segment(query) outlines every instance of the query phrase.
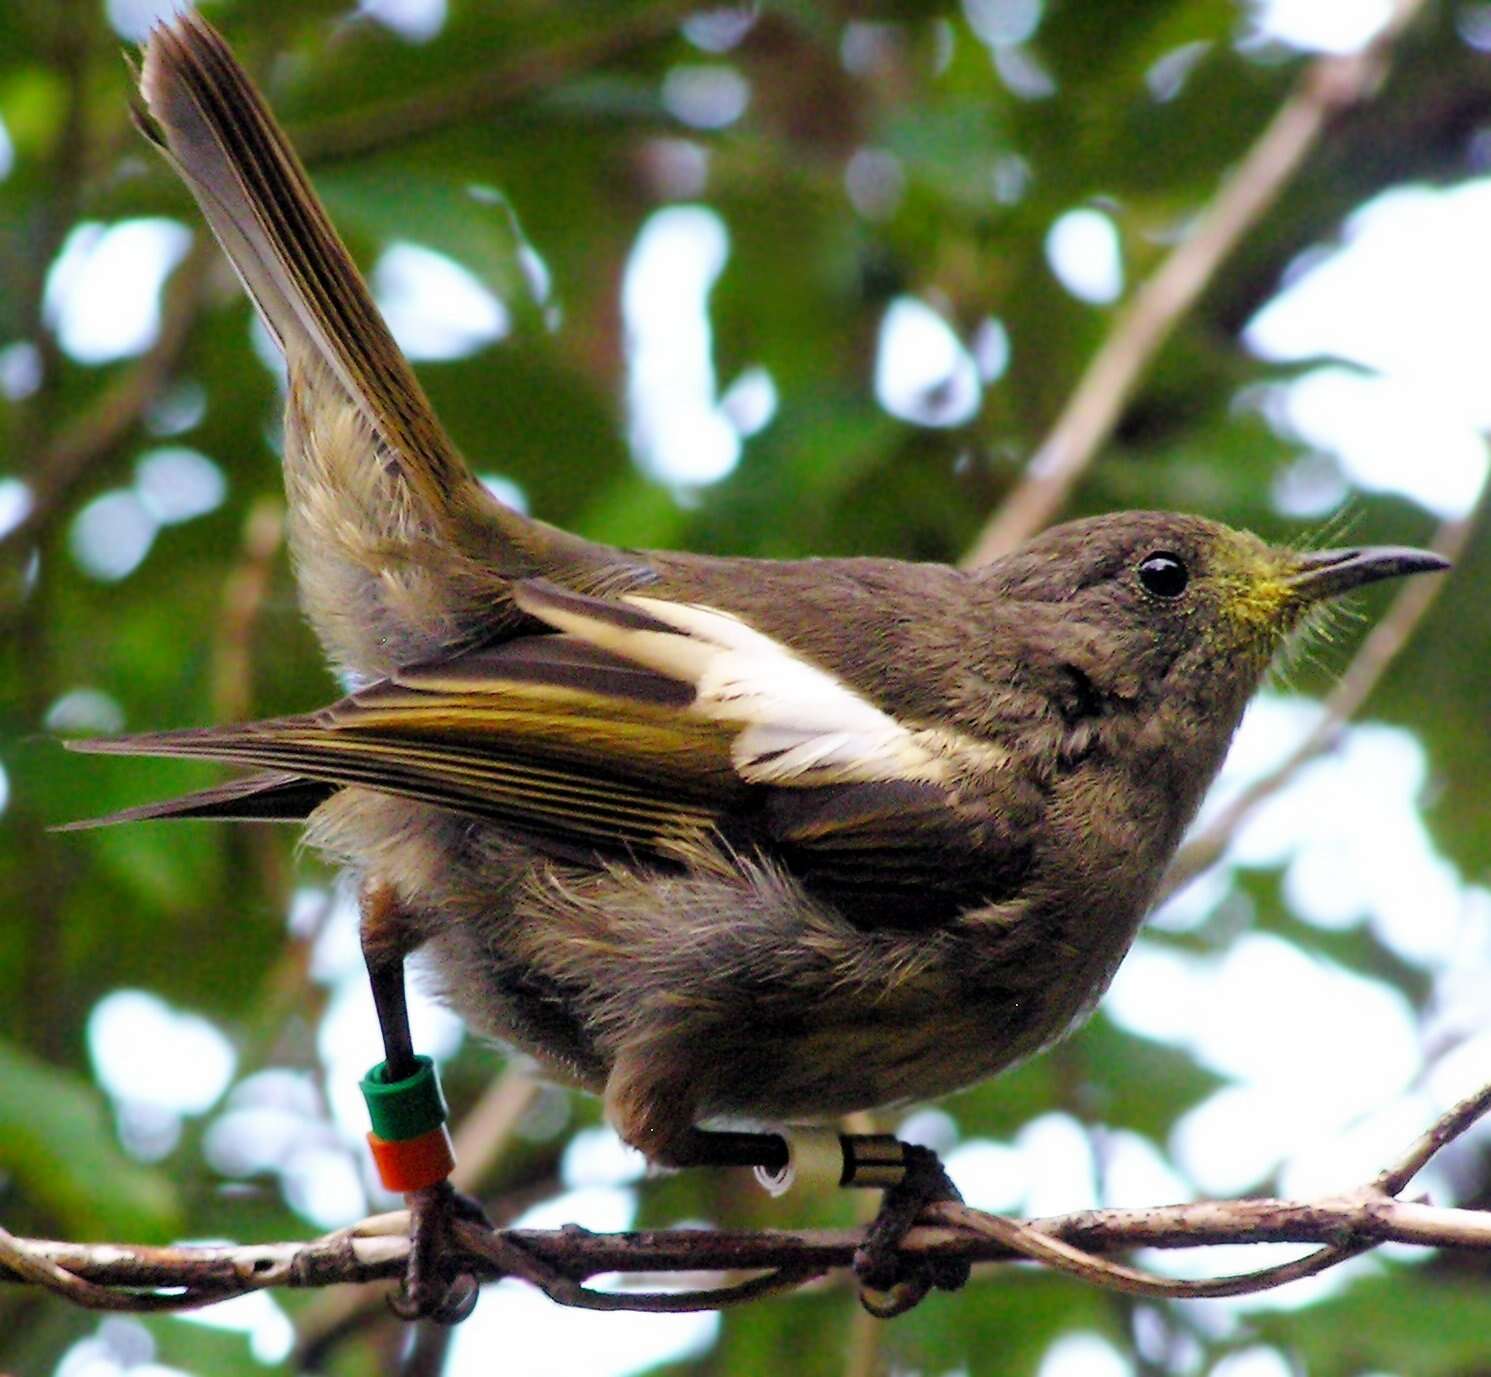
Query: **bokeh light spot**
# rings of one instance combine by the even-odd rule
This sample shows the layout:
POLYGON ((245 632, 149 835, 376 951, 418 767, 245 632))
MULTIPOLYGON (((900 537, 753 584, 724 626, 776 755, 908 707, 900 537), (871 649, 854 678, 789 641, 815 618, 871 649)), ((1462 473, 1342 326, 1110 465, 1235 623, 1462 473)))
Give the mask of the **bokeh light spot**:
POLYGON ((963 424, 976 414, 982 398, 976 363, 943 317, 918 298, 903 296, 890 303, 881 323, 876 357, 874 389, 881 406, 898 418, 929 427, 949 427, 963 424))
POLYGON ((69 534, 69 550, 83 572, 101 581, 112 582, 122 579, 135 570, 147 555, 157 533, 159 524, 132 490, 116 490, 103 494, 84 506, 73 519, 69 534))
POLYGON ((1046 256, 1051 269, 1066 290, 1079 299, 1094 304, 1108 304, 1117 300, 1123 291, 1124 277, 1119 236, 1112 218, 1104 212, 1089 207, 1063 213, 1052 226, 1046 240, 1046 256))
POLYGON ((371 279, 376 299, 399 345, 412 360, 447 360, 465 357, 509 334, 511 317, 505 305, 467 269, 445 255, 412 243, 393 243, 374 265, 371 279))
POLYGON ((125 220, 111 226, 83 221, 70 232, 48 273, 44 295, 44 314, 65 353, 83 364, 98 364, 141 353, 153 343, 160 329, 160 293, 166 277, 187 252, 192 235, 183 225, 165 218, 125 220))
POLYGON ((87 1022, 88 1046, 97 1079, 111 1095, 186 1114, 202 1113, 219 1099, 231 1079, 237 1057, 231 1045, 212 1023, 198 1016, 176 1011, 152 994, 135 990, 119 990, 104 997, 93 1008, 87 1022))
POLYGON ((163 447, 148 452, 137 461, 135 491, 146 510, 161 524, 170 524, 183 522, 205 514, 220 505, 226 496, 227 484, 220 468, 211 460, 197 451, 183 447, 163 447))

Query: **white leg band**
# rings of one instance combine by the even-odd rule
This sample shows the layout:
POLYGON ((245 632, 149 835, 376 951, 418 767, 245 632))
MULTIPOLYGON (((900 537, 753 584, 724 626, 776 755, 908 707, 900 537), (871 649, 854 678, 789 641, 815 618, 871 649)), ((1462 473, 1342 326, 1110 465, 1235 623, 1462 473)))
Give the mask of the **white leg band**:
POLYGON ((842 1181, 845 1161, 839 1130, 831 1127, 795 1127, 791 1129, 772 1128, 787 1144, 788 1158, 786 1166, 778 1173, 762 1167, 755 1168, 755 1177, 772 1196, 780 1196, 799 1186, 822 1187, 838 1187, 842 1181))

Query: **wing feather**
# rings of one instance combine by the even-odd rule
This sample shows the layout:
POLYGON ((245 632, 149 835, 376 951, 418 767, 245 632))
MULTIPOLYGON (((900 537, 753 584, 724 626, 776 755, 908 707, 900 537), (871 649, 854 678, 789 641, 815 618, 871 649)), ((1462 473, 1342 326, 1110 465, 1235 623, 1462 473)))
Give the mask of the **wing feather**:
POLYGON ((99 817, 58 825, 52 831, 74 831, 127 822, 169 819, 208 819, 228 821, 281 822, 302 821, 335 790, 333 786, 284 771, 246 777, 170 800, 136 806, 99 817))
POLYGON ((559 630, 693 688, 685 714, 733 728, 731 756, 736 771, 746 782, 797 787, 907 779, 942 783, 948 776, 947 743, 938 732, 917 729, 897 721, 844 682, 732 614, 708 607, 631 594, 619 602, 582 597, 537 578, 514 585, 514 599, 521 608, 559 630))
MULTIPOLYGON (((696 845, 717 833, 730 807, 747 789, 730 766, 729 735, 720 725, 679 712, 693 690, 570 637, 543 635, 523 638, 408 671, 358 692, 315 714, 226 727, 70 742, 71 748, 93 752, 206 758, 280 772, 322 785, 367 787, 593 848, 663 852, 696 845)), ((98 821, 199 815, 190 799, 153 805, 98 821)))
MULTIPOLYGON (((999 750, 902 724, 821 669, 729 613, 638 596, 606 601, 532 579, 514 584, 514 601, 552 629, 403 670, 314 714, 221 728, 68 743, 90 751, 203 757, 279 772, 171 804, 148 805, 102 821, 161 816, 236 816, 348 785, 369 788, 499 823, 567 856, 582 851, 674 858, 711 843, 762 845, 825 898, 846 898, 857 922, 902 924, 938 922, 949 906, 997 899, 1023 873, 1028 857, 986 809, 970 816, 946 776, 971 762, 998 777, 999 750)), ((1012 779, 1007 822, 1023 809, 1012 779)))

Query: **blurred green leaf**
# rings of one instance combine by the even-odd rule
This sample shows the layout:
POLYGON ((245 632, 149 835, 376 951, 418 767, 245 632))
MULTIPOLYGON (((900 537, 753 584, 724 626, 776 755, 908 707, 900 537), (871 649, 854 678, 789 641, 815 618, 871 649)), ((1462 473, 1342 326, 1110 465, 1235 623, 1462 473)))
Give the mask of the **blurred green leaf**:
POLYGON ((274 1377, 278 1374, 289 1374, 298 1370, 287 1361, 268 1363, 254 1352, 249 1335, 191 1320, 170 1316, 151 1316, 146 1322, 155 1344, 154 1360, 166 1368, 213 1377, 274 1377))
POLYGON ((1359 1373, 1396 1371, 1422 1377, 1443 1377, 1475 1371, 1484 1361, 1487 1326, 1491 1319, 1491 1302, 1482 1279, 1443 1277, 1421 1267, 1388 1264, 1380 1274, 1356 1278, 1344 1292, 1300 1310, 1252 1312, 1247 1321, 1262 1340, 1279 1345, 1310 1377, 1353 1377, 1359 1373))
POLYGON ((42 1062, 10 1042, 0 1041, 0 1170, 9 1176, 31 1209, 49 1211, 71 1238, 82 1241, 96 1239, 164 1243, 179 1229, 182 1219, 180 1201, 167 1175, 130 1160, 115 1144, 107 1108, 98 1090, 83 1079, 42 1062))

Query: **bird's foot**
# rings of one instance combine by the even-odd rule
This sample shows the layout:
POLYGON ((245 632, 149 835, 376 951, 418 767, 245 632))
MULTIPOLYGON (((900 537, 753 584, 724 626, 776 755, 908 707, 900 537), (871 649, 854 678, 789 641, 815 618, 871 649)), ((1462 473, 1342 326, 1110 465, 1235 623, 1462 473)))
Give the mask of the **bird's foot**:
POLYGON ((479 1290, 475 1277, 459 1270, 452 1226, 457 1221, 476 1223, 490 1230, 493 1226, 479 1203, 454 1189, 447 1180, 409 1192, 405 1199, 410 1216, 410 1249, 404 1278, 398 1292, 389 1297, 390 1308, 403 1320, 427 1319, 445 1325, 457 1324, 472 1314, 479 1290))
POLYGON ((968 1281, 971 1266, 965 1259, 912 1256, 901 1252, 900 1245, 926 1205, 940 1201, 959 1201, 963 1199, 932 1149, 900 1143, 904 1170, 899 1181, 886 1187, 879 1210, 854 1256, 854 1272, 859 1283, 861 1304, 876 1318, 892 1318, 914 1307, 934 1288, 956 1291, 968 1281))
POLYGON ((772 1133, 736 1133, 692 1128, 670 1147, 665 1160, 669 1166, 752 1166, 773 1194, 789 1188, 803 1167, 812 1178, 828 1167, 840 1186, 882 1188, 881 1206, 855 1253, 853 1264, 864 1308, 877 1318, 891 1318, 913 1308, 934 1288, 953 1291, 967 1283, 971 1268, 966 1259, 906 1254, 900 1244, 928 1204, 963 1199, 933 1150, 882 1134, 833 1134, 826 1153, 805 1134, 786 1137, 772 1133))

